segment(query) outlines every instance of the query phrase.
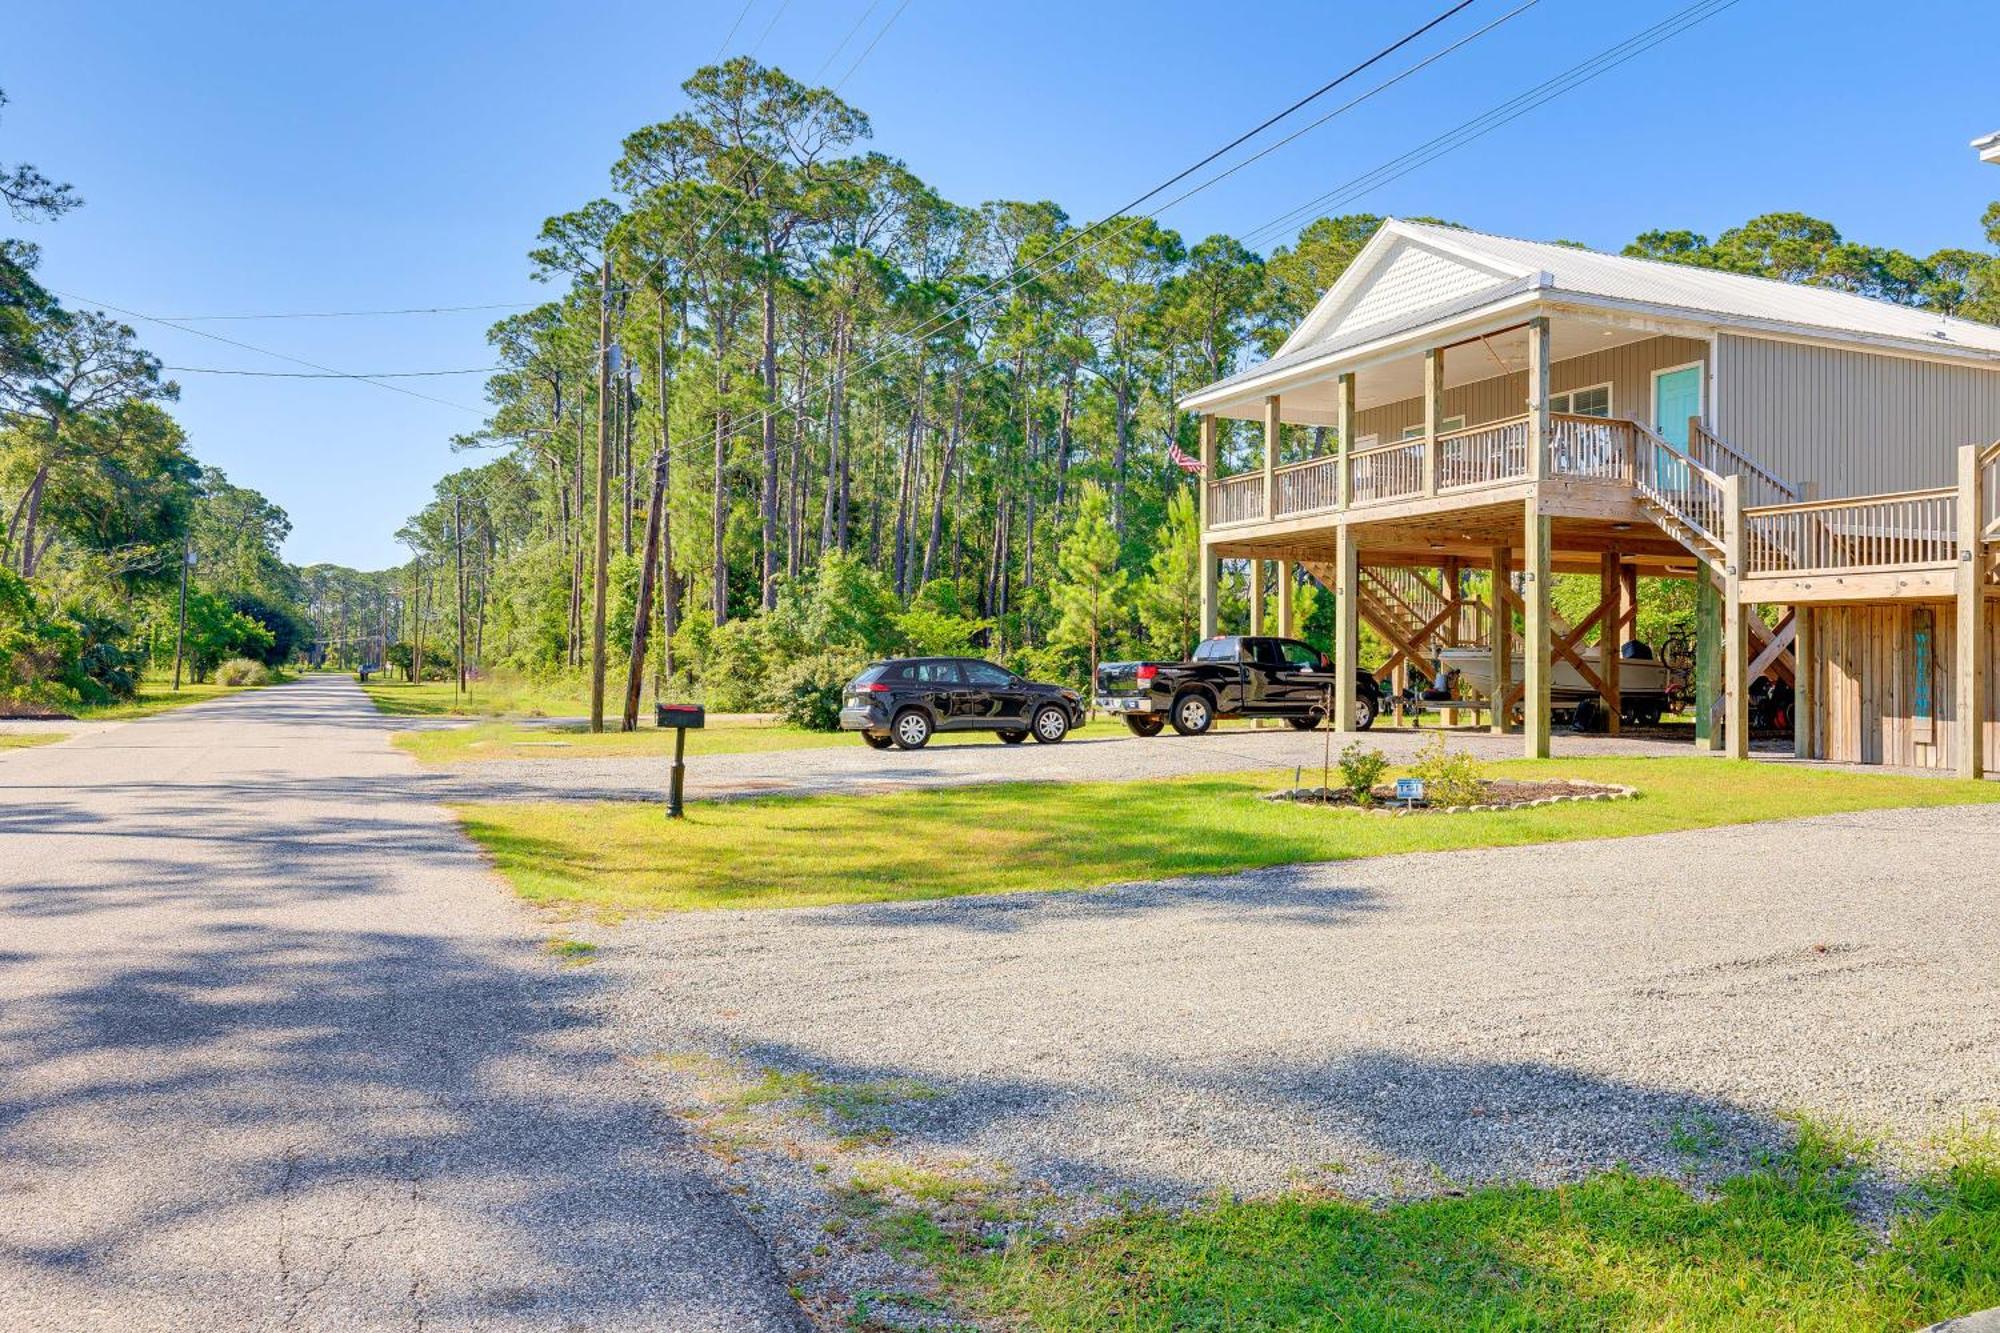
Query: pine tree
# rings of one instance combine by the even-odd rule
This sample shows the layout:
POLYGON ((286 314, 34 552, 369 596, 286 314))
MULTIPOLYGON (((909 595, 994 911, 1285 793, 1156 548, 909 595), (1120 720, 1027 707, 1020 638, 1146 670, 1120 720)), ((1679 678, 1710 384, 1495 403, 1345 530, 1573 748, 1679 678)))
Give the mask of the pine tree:
POLYGON ((1198 517, 1192 491, 1178 490, 1168 499, 1167 516, 1154 533, 1154 551, 1144 582, 1137 591, 1137 614, 1148 644, 1149 655, 1177 658, 1189 651, 1199 630, 1200 600, 1199 560, 1200 538, 1198 517))
POLYGON ((1088 653, 1090 679, 1094 679, 1104 651, 1127 613, 1129 575, 1119 567, 1119 541, 1112 518, 1110 498, 1102 487, 1092 482, 1082 488, 1073 519, 1064 538, 1058 564, 1058 578, 1051 592, 1059 617, 1053 636, 1056 643, 1083 649, 1088 653))

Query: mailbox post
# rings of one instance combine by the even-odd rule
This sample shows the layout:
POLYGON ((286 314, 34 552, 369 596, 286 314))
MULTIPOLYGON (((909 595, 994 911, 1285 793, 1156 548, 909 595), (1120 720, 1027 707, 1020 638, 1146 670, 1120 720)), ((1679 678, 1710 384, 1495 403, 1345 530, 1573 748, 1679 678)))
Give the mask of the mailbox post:
POLYGON ((676 737, 670 784, 667 814, 669 818, 683 818, 684 751, 685 734, 688 729, 699 729, 705 727, 705 711, 702 705, 656 703, 656 727, 674 729, 676 737))

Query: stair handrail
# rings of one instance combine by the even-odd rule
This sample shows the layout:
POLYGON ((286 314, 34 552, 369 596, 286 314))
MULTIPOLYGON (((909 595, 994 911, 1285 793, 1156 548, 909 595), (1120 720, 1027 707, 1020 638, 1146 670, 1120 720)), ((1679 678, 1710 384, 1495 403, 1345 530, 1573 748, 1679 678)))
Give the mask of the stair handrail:
POLYGON ((1634 426, 1643 445, 1650 445, 1653 454, 1641 465, 1637 456, 1643 451, 1635 449, 1634 489, 1644 497, 1668 511, 1676 521, 1685 524, 1719 553, 1725 548, 1725 538, 1698 517, 1670 491, 1652 483, 1658 472, 1657 457, 1662 454, 1686 469, 1690 477, 1699 479, 1716 492, 1715 508, 1719 511, 1726 478, 1695 460, 1684 450, 1670 442, 1642 422, 1634 421, 1634 426))
POLYGON ((1691 441, 1696 433, 1719 452, 1726 455, 1751 475, 1783 497, 1783 501, 1794 501, 1802 498, 1800 490, 1728 442, 1698 418, 1691 418, 1691 441))

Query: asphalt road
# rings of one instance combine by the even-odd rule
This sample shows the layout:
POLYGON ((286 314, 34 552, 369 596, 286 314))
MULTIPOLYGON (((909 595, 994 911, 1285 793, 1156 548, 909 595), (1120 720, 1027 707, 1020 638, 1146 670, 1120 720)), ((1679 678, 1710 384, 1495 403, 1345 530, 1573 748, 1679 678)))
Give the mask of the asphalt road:
POLYGON ((517 907, 385 737, 391 728, 347 679, 315 677, 0 757, 0 1330, 345 1329, 790 1329, 800 1320, 767 1251, 602 1030, 595 969, 561 967, 538 948, 551 931, 517 907))

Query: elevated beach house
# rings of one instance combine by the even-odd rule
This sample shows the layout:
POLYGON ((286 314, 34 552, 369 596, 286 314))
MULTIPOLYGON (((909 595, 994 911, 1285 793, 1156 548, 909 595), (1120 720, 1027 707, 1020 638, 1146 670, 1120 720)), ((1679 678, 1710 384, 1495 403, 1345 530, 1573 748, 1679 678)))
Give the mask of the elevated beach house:
POLYGON ((1528 755, 1549 753, 1552 668, 1597 690, 1617 726, 1621 668, 1618 653, 1583 650, 1593 630, 1614 646, 1630 638, 1639 574, 1689 578, 1698 585, 1697 741, 1746 754, 1750 683, 1766 673, 1794 682, 1797 752, 1812 757, 1979 772, 2000 736, 1992 658, 2000 631, 2000 329, 1831 290, 1401 221, 1389 221, 1273 357, 1185 398, 1202 423, 1203 632, 1215 632, 1218 561, 1248 560, 1255 589, 1276 573, 1279 617, 1288 620, 1298 568, 1337 593, 1339 662, 1354 664, 1364 620, 1393 650, 1380 672, 1435 674, 1440 649, 1483 648, 1489 726, 1521 726, 1528 755), (1552 615, 1550 578, 1559 571, 1597 578, 1597 609, 1573 626, 1552 615), (1232 420, 1262 442, 1252 467, 1227 476, 1218 467, 1218 433, 1232 420), (1490 570, 1483 595, 1468 595, 1466 573, 1490 570))

